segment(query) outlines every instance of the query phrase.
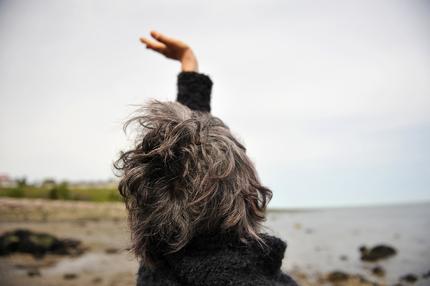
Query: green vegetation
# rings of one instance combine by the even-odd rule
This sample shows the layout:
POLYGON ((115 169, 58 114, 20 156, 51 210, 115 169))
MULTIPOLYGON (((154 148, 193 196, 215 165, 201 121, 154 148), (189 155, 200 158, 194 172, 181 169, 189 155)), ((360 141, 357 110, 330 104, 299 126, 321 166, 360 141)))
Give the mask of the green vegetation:
POLYGON ((85 201, 102 202, 123 201, 117 189, 101 188, 70 188, 67 182, 58 183, 52 182, 37 187, 26 184, 25 180, 18 180, 16 187, 0 187, 0 197, 27 198, 41 198, 55 200, 72 200, 85 201))

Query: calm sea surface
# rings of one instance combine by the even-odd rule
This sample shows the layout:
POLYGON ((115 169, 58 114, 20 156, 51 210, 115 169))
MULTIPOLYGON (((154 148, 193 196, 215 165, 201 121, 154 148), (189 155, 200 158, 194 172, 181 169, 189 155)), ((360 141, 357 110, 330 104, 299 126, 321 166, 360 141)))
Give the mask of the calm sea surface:
MULTIPOLYGON (((411 273, 420 276, 430 271, 430 203, 389 206, 325 209, 293 212, 289 211, 269 212, 267 218, 267 232, 277 235, 286 241, 288 245, 283 267, 287 272, 297 267, 311 276, 336 270, 340 270, 352 274, 360 274, 375 281, 385 282, 390 284, 397 282, 400 276, 411 273), (364 245, 370 247, 378 244, 384 244, 392 246, 398 251, 397 255, 386 260, 375 263, 367 263, 360 260, 359 247, 364 245), (375 265, 382 266, 386 271, 386 277, 381 280, 371 275, 371 270, 375 265)), ((421 279, 416 285, 430 285, 430 279, 421 279)))

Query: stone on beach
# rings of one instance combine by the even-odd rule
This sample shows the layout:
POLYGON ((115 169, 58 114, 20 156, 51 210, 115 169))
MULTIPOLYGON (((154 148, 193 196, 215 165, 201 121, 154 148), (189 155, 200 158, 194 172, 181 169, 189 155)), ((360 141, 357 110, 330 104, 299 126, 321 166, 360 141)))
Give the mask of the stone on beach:
POLYGON ((361 256, 361 260, 371 262, 375 262, 379 260, 388 258, 397 254, 397 253, 396 249, 390 246, 384 245, 378 245, 369 249, 368 248, 364 246, 360 247, 361 256))
POLYGON ((67 255, 79 255, 83 253, 84 249, 79 240, 71 239, 60 239, 52 235, 45 233, 38 233, 23 229, 18 229, 13 231, 7 232, 0 236, 0 256, 8 255, 16 252, 23 253, 29 253, 38 259, 48 254, 67 255))

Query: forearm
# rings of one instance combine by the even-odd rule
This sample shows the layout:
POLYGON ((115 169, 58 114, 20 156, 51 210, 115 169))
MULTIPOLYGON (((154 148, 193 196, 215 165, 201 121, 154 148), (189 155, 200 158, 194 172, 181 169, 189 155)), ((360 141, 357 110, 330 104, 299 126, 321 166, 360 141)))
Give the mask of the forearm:
POLYGON ((196 58, 192 50, 191 49, 187 49, 182 56, 180 60, 181 62, 181 67, 182 71, 187 72, 189 71, 198 72, 198 63, 196 58))

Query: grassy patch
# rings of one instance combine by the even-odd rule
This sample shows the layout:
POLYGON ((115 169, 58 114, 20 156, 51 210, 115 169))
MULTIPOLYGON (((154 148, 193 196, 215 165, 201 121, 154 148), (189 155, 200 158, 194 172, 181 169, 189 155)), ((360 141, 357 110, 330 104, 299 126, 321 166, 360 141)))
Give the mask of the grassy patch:
POLYGON ((0 197, 25 198, 39 198, 55 200, 72 200, 81 201, 106 202, 123 201, 117 189, 97 188, 70 188, 63 184, 59 184, 54 186, 48 187, 20 186, 12 188, 0 188, 0 197))

